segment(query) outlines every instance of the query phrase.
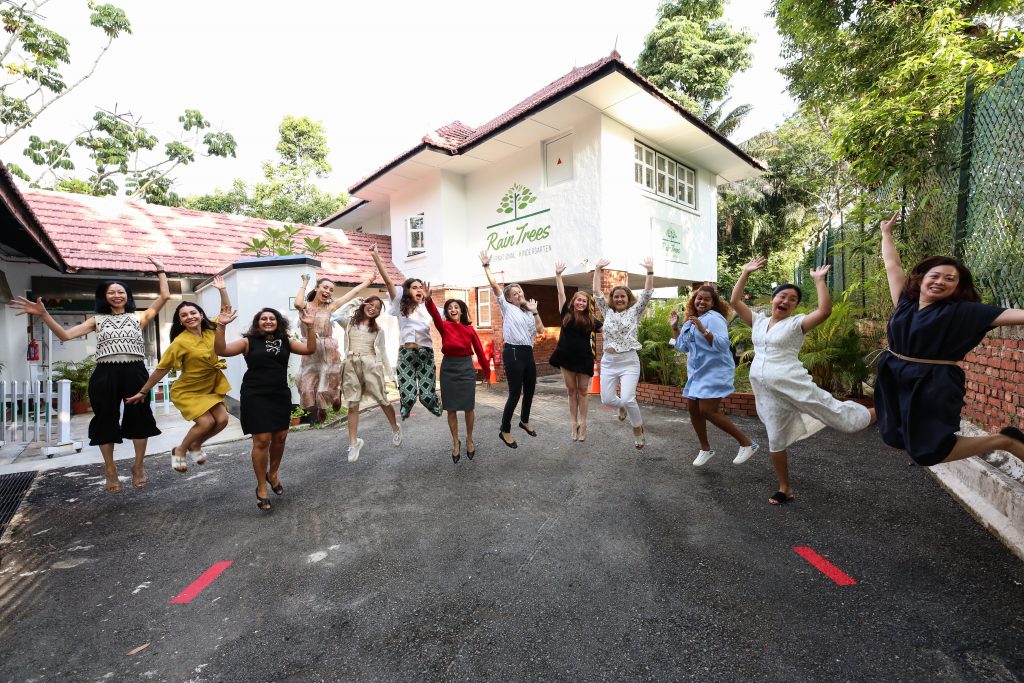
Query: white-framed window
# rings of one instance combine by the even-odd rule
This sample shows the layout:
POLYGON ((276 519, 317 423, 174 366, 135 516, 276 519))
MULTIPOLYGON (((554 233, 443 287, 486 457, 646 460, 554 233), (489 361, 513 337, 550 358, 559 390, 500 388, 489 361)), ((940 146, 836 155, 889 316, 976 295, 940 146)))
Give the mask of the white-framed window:
POLYGON ((420 213, 405 219, 407 244, 407 257, 415 256, 426 252, 425 242, 424 219, 424 214, 420 213))
POLYGON ((487 328, 491 327, 491 291, 489 287, 479 287, 476 292, 477 296, 476 327, 481 328, 487 328))
POLYGON ((634 141, 634 181, 642 188, 657 195, 692 208, 696 208, 696 173, 693 169, 659 153, 640 143, 634 141))

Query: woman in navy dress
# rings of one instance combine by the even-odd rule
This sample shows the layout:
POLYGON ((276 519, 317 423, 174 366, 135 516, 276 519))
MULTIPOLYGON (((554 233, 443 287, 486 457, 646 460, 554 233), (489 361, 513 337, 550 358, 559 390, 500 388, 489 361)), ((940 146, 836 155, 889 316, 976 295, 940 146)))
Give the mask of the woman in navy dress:
POLYGON ((595 314, 595 305, 591 296, 583 291, 577 291, 569 302, 566 298, 562 274, 567 266, 563 261, 556 261, 555 270, 561 328, 556 348, 549 360, 550 365, 560 370, 567 389, 572 425, 571 437, 573 441, 586 441, 589 405, 589 391, 595 367, 595 335, 601 332, 602 324, 595 314))
POLYGON ((981 303, 970 272, 963 263, 950 257, 934 256, 922 260, 905 276, 892 232, 899 213, 895 212, 891 218, 881 223, 883 257, 890 291, 895 308, 887 326, 889 348, 880 358, 874 399, 882 438, 887 445, 905 450, 918 465, 931 466, 1003 449, 1024 460, 1024 433, 1013 427, 1004 428, 999 434, 976 437, 957 436, 965 394, 965 373, 957 364, 995 327, 1024 324, 1024 310, 1002 308, 981 303))

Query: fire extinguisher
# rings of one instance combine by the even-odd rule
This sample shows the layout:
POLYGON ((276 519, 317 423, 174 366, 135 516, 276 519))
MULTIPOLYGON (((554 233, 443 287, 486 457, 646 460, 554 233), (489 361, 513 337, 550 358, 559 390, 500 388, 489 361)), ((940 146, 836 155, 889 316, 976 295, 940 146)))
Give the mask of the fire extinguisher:
POLYGON ((28 345, 27 354, 27 361, 39 361, 39 345, 37 341, 33 338, 28 345))

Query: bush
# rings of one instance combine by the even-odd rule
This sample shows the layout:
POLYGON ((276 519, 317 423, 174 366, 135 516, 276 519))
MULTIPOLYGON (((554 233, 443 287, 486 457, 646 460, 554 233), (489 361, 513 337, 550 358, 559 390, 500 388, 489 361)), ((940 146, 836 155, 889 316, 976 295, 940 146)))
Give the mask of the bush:
POLYGON ((683 387, 686 382, 686 372, 685 357, 671 345, 672 331, 668 321, 670 312, 674 309, 682 310, 685 305, 685 298, 678 298, 664 302, 652 302, 648 308, 647 313, 640 321, 638 331, 638 338, 643 347, 639 351, 642 381, 664 385, 683 387))
POLYGON ((66 379, 71 381, 71 401, 80 402, 88 401, 88 386, 89 380, 96 366, 96 361, 91 356, 79 361, 54 361, 52 368, 53 372, 52 377, 54 381, 66 379))

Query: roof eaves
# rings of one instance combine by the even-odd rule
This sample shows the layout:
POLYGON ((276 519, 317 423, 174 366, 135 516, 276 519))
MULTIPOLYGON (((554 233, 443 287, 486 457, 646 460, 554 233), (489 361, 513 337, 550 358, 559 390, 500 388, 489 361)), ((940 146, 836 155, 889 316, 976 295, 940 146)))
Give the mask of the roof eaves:
POLYGON ((420 153, 426 151, 432 151, 451 156, 458 154, 455 149, 442 146, 424 141, 397 157, 355 184, 349 188, 348 192, 353 195, 383 175, 420 153))
POLYGON ((356 201, 350 203, 334 214, 320 221, 315 224, 316 227, 324 227, 329 223, 368 203, 368 200, 356 199, 356 201))
POLYGON ((18 188, 11 173, 5 164, 0 160, 0 198, 14 217, 25 227, 26 234, 37 244, 48 265, 61 272, 68 272, 68 265, 54 243, 49 237, 38 218, 18 188))

